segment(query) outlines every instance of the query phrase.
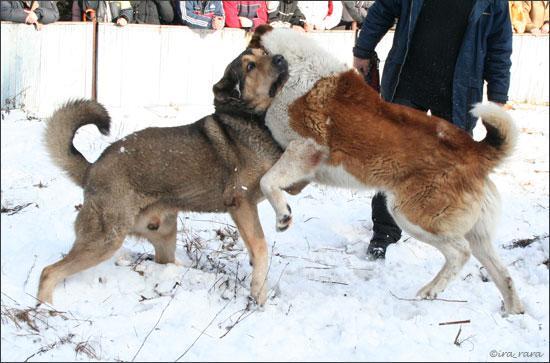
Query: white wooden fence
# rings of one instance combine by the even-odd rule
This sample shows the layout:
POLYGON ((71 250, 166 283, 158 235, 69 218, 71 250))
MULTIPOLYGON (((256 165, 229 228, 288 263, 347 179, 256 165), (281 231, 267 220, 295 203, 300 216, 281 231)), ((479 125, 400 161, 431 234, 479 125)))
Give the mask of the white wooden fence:
MULTIPOLYGON (((212 85, 220 79, 227 64, 245 48, 249 38, 244 31, 236 29, 226 29, 216 32, 194 30, 178 26, 131 25, 122 28, 108 24, 99 24, 97 36, 97 97, 100 102, 112 107, 175 105, 212 105, 212 85)), ((32 26, 2 22, 1 27, 1 108, 13 108, 24 107, 40 116, 47 116, 59 105, 69 98, 92 97, 93 65, 93 26, 89 23, 60 22, 46 26, 38 32, 32 26)), ((512 101, 549 104, 549 76, 548 37, 514 36, 514 47, 510 97, 512 101)), ((351 65, 354 33, 350 31, 327 31, 307 34, 342 60, 351 65)), ((382 40, 377 48, 382 65, 391 46, 393 35, 390 31, 382 40)))

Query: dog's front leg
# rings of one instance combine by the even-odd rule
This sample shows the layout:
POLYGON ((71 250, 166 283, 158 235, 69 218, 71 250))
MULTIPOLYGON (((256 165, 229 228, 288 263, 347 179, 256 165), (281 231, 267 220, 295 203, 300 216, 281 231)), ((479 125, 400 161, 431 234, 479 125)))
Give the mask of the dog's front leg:
POLYGON ((300 139, 291 141, 282 156, 262 178, 260 184, 262 191, 276 212, 276 228, 278 232, 286 230, 289 226, 292 219, 291 210, 286 200, 283 190, 297 183, 311 180, 320 164, 327 158, 328 154, 327 148, 319 145, 310 139, 300 139))
POLYGON ((250 264, 253 266, 250 295, 257 304, 263 305, 267 298, 267 276, 268 266, 267 245, 260 222, 256 205, 248 200, 240 197, 236 202, 234 206, 230 207, 229 211, 236 225, 249 253, 250 264))

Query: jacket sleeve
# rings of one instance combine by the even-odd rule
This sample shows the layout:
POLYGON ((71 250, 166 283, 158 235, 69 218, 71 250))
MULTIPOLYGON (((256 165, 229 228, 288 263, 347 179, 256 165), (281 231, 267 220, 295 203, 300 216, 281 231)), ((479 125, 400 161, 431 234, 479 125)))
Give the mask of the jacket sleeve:
POLYGON ((214 13, 216 16, 220 16, 225 18, 225 12, 222 3, 222 1, 216 1, 215 4, 215 9, 214 13))
POLYGON ((487 91, 488 99, 495 102, 504 103, 507 101, 510 81, 511 56, 512 52, 512 29, 507 2, 496 2, 495 6, 493 24, 487 39, 487 51, 484 66, 484 78, 487 83, 487 91))
POLYGON ((241 24, 238 15, 238 10, 236 1, 223 1, 223 6, 225 14, 225 19, 226 27, 233 28, 241 28, 241 24))
POLYGON ((159 21, 160 19, 161 24, 171 23, 173 21, 174 17, 174 12, 171 3, 168 1, 157 0, 156 2, 159 16, 159 21))
POLYGON ((79 6, 77 1, 75 0, 74 0, 72 6, 72 21, 75 22, 82 21, 82 13, 79 6))
POLYGON ((16 5, 17 1, 0 1, 0 20, 5 21, 9 21, 21 23, 25 23, 25 18, 26 20, 28 14, 24 11, 22 7, 16 5))
POLYGON ((338 26, 342 18, 343 6, 341 1, 332 1, 333 6, 333 10, 331 15, 327 15, 324 19, 323 22, 324 27, 328 30, 338 26))
POLYGON ((194 1, 180 1, 181 12, 182 14, 182 18, 186 23, 186 25, 196 28, 211 29, 212 27, 212 18, 202 15, 194 13, 194 1))
MULTIPOLYGON (((119 1, 120 3, 120 14, 118 18, 122 17, 126 19, 128 23, 132 22, 133 18, 133 9, 129 1, 119 1)), ((118 19, 114 19, 115 22, 118 19)))
POLYGON ((301 11, 298 6, 295 6, 295 10, 294 13, 290 19, 289 22, 291 25, 303 26, 303 25, 305 22, 305 17, 301 11))
POLYGON ((401 2, 403 0, 377 0, 369 9, 367 15, 353 49, 353 54, 355 57, 364 59, 369 58, 374 54, 375 47, 393 24, 396 18, 400 16, 401 2))
POLYGON ((356 6, 356 2, 358 1, 342 1, 343 6, 347 11, 353 20, 359 23, 361 23, 363 19, 362 18, 358 8, 356 6))
POLYGON ((39 7, 35 11, 38 17, 39 22, 43 24, 49 24, 55 22, 59 20, 59 12, 57 6, 54 1, 40 1, 39 7))
POLYGON ((253 24, 253 28, 255 28, 259 26, 259 25, 266 24, 268 20, 267 9, 265 1, 261 1, 259 7, 257 11, 257 15, 258 16, 253 19, 252 18, 253 24))

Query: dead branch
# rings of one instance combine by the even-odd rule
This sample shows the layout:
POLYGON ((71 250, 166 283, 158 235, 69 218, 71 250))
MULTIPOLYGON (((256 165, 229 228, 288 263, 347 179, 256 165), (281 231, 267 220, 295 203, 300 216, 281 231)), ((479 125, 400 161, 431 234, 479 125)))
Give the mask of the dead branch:
POLYGON ((399 297, 396 295, 391 291, 389 291, 391 295, 395 298, 399 300, 406 301, 418 301, 429 300, 429 301, 433 300, 447 302, 465 303, 469 302, 465 300, 456 300, 450 299, 436 298, 430 299, 412 298, 414 299, 408 298, 403 298, 399 297))
POLYGON ((468 320, 459 320, 461 321, 456 321, 442 322, 438 324, 440 326, 445 325, 462 324, 468 324, 472 321, 468 320))
POLYGON ((309 262, 314 263, 328 267, 339 267, 336 265, 332 265, 327 263, 321 262, 308 258, 300 256, 286 255, 278 253, 273 254, 278 257, 285 258, 290 258, 301 259, 309 262))
POLYGON ((31 273, 35 266, 37 258, 37 255, 34 255, 34 260, 32 265, 28 273, 25 281, 24 282, 23 287, 25 288, 27 284, 30 277, 31 273))
POLYGON ((325 283, 335 284, 346 285, 346 286, 350 284, 347 283, 335 281, 325 280, 307 279, 310 281, 325 283))
MULTIPOLYGON (((461 326, 459 326, 459 329, 457 334, 454 340, 454 344, 458 346, 460 346, 460 343, 458 341, 459 335, 460 337, 461 330, 461 326)), ((442 323, 438 324, 441 325, 442 325, 442 323)))
MULTIPOLYGON (((169 306, 174 299, 176 295, 176 291, 179 286, 181 286, 181 282, 177 281, 172 290, 172 294, 168 302, 161 312, 160 316, 159 317, 154 325, 148 333, 144 339, 136 353, 134 355, 131 361, 133 362, 145 344, 152 332, 156 329, 162 318, 162 317, 169 306)), ((192 267, 189 267, 184 273, 180 279, 182 282, 184 278, 187 273, 190 269, 192 267)))
POLYGON ((254 303, 250 299, 245 309, 242 309, 242 312, 234 323, 226 327, 226 331, 223 335, 219 337, 221 339, 225 337, 237 324, 241 322, 249 316, 253 314, 256 310, 251 310, 251 304, 254 303), (248 312, 247 316, 245 314, 248 312))
POLYGON ((178 361, 185 356, 188 352, 195 344, 199 339, 211 325, 215 320, 221 313, 227 307, 231 301, 228 301, 216 314, 208 324, 201 332, 197 337, 178 358, 174 359, 176 363, 178 361))
POLYGON ((545 239, 549 237, 549 234, 544 234, 542 235, 537 235, 530 238, 516 239, 507 244, 502 246, 504 249, 523 248, 524 248, 537 241, 545 239))
POLYGON ((61 338, 59 340, 52 343, 48 345, 41 347, 38 351, 27 357, 24 361, 25 362, 26 362, 33 357, 38 354, 40 354, 44 353, 53 349, 57 346, 59 345, 63 345, 71 342, 75 335, 73 334, 68 334, 68 335, 61 338))
MULTIPOLYGON (((18 205, 12 208, 10 208, 2 206, 0 210, 0 213, 6 213, 9 215, 13 215, 19 212, 25 208, 29 206, 34 203, 31 203, 33 202, 22 205, 18 205)), ((37 206, 38 206, 35 202, 34 204, 37 206)))
POLYGON ((94 359, 98 360, 99 359, 96 353, 94 348, 90 345, 88 340, 86 341, 82 341, 76 344, 75 349, 75 359, 78 354, 84 354, 90 358, 90 359, 94 359))

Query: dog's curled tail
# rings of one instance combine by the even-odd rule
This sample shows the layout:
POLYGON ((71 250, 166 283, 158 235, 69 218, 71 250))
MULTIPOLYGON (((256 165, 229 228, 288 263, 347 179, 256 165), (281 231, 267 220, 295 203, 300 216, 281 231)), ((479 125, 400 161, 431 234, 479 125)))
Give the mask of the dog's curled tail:
POLYGON ((481 118, 487 132, 485 137, 480 143, 486 147, 483 157, 489 159, 492 167, 498 166, 508 157, 512 154, 515 148, 518 136, 518 131, 511 116, 499 105, 490 102, 485 104, 480 103, 476 104, 470 112, 473 116, 481 118))
POLYGON ((44 139, 45 144, 48 151, 55 164, 66 171, 72 180, 79 186, 83 186, 87 169, 91 165, 79 151, 73 146, 73 139, 76 132, 80 127, 89 124, 94 124, 103 135, 108 135, 110 128, 110 117, 106 109, 100 104, 95 101, 80 99, 69 101, 55 111, 48 121, 45 132, 44 139))

